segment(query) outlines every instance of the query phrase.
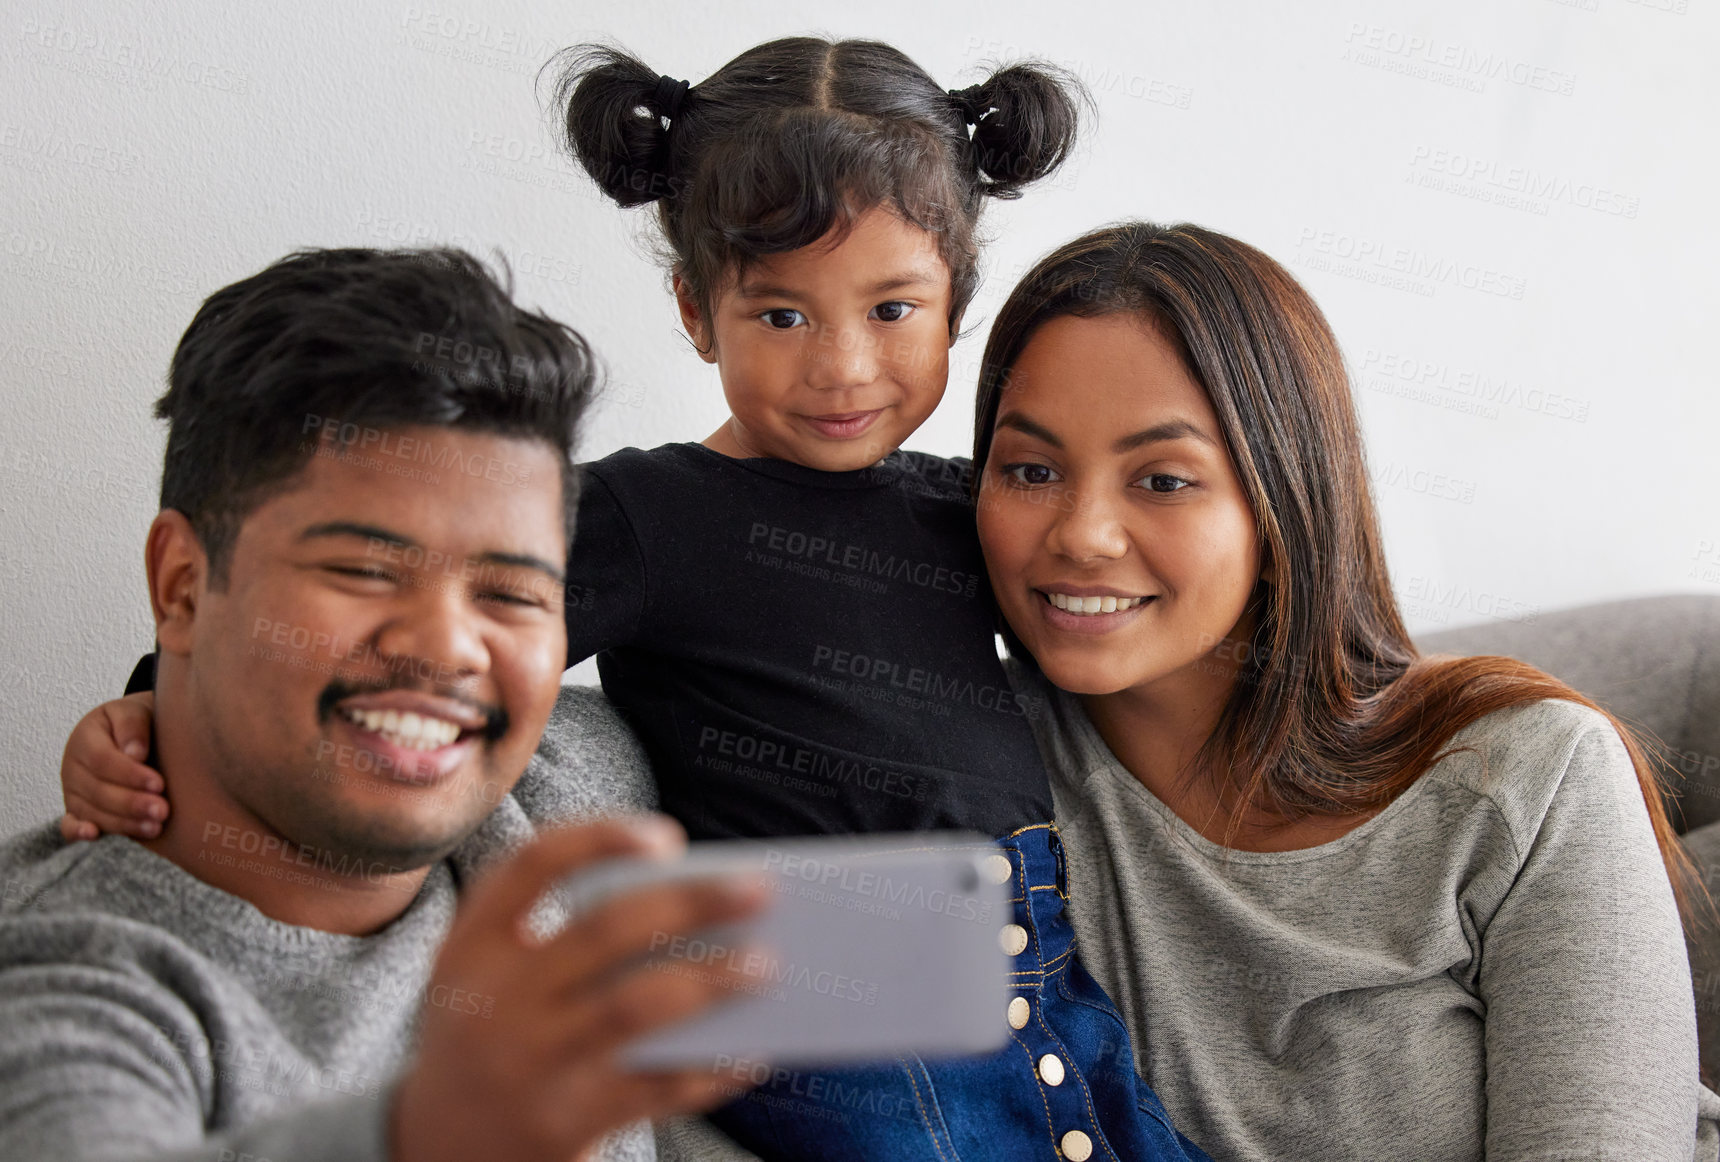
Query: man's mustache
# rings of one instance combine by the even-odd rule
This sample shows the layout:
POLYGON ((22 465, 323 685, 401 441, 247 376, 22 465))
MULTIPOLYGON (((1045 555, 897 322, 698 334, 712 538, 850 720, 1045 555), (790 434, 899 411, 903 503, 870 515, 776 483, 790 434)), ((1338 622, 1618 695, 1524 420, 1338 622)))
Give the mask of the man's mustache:
POLYGON ((478 734, 487 743, 495 743, 511 729, 509 715, 503 706, 482 703, 458 691, 410 680, 356 683, 335 677, 320 693, 317 700, 317 715, 319 723, 326 723, 333 715, 338 704, 348 698, 363 694, 373 694, 399 690, 428 694, 457 701, 484 717, 485 724, 478 734))

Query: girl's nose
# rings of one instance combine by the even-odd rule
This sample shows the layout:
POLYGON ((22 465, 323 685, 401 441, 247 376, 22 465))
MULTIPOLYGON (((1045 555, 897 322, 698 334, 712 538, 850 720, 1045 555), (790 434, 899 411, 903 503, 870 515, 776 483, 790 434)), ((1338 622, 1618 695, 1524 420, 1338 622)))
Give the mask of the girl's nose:
POLYGON ((857 329, 821 329, 803 353, 810 365, 806 378, 809 384, 817 388, 845 388, 863 386, 878 377, 878 358, 877 345, 870 335, 857 329))

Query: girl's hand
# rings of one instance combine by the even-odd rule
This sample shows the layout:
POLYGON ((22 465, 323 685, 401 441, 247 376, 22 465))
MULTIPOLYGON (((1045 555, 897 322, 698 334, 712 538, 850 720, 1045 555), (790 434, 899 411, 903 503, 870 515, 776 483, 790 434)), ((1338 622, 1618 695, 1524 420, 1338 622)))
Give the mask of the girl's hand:
POLYGON ((143 762, 149 752, 153 715, 153 692, 144 691, 102 704, 84 716, 73 729, 62 757, 61 778, 66 811, 59 828, 66 841, 95 839, 104 833, 117 833, 145 840, 157 836, 168 814, 163 776, 143 762))

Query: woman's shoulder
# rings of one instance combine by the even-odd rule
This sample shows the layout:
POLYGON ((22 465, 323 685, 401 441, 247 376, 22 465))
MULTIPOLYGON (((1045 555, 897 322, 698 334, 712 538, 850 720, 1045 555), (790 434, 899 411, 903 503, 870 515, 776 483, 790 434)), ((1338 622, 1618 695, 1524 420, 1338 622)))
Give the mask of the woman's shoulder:
POLYGON ((1489 712, 1456 732, 1439 752, 1439 761, 1423 776, 1465 789, 1490 803, 1503 816, 1520 846, 1530 842, 1541 828, 1556 799, 1580 809, 1632 802, 1641 807, 1640 791, 1633 763, 1620 735, 1605 714, 1583 704, 1562 699, 1539 699, 1489 712))

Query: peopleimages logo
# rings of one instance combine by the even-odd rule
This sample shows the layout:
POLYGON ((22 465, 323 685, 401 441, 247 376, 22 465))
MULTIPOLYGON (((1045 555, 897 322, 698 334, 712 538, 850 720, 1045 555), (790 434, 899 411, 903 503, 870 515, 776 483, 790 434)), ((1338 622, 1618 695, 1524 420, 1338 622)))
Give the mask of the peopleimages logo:
POLYGON ((1544 215, 1554 202, 1625 219, 1636 219, 1641 199, 1596 183, 1460 151, 1415 145, 1410 159, 1410 180, 1425 187, 1544 215))
POLYGON ((1403 288, 1429 297, 1442 284, 1515 300, 1523 299, 1527 287, 1525 278, 1476 263, 1460 261, 1414 248, 1340 231, 1303 227, 1298 237, 1298 248, 1304 252, 1299 261, 1316 269, 1373 282, 1382 275, 1401 280, 1403 288))

